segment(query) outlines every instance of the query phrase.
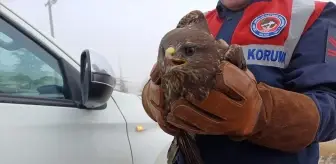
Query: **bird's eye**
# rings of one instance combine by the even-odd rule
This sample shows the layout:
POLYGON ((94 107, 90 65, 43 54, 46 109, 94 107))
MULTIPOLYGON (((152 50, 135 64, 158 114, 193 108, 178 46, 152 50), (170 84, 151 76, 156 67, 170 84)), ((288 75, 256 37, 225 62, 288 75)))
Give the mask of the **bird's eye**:
POLYGON ((192 56, 195 52, 195 48, 193 47, 187 47, 186 46, 185 51, 186 56, 192 56))

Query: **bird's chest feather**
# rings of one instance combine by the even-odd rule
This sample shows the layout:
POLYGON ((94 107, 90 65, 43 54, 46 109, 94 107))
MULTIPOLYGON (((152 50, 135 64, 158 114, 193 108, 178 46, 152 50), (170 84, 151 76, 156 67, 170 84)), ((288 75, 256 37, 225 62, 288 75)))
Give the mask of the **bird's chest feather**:
POLYGON ((210 91, 215 85, 215 77, 218 72, 219 74, 219 69, 217 65, 214 65, 210 67, 202 67, 190 69, 171 71, 163 75, 161 81, 161 86, 164 91, 164 96, 166 101, 165 103, 168 109, 172 102, 180 98, 186 98, 189 100, 203 101, 208 95, 210 91))

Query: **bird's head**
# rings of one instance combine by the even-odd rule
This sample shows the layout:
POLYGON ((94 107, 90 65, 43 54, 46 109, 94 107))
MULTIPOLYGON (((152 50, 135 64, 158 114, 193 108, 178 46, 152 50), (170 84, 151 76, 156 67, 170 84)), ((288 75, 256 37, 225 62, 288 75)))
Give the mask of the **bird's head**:
POLYGON ((223 42, 216 40, 211 34, 208 27, 207 21, 204 15, 201 11, 196 10, 189 13, 180 20, 176 28, 170 31, 162 38, 159 49, 158 56, 158 64, 162 73, 163 77, 167 77, 169 79, 169 83, 176 83, 180 84, 186 81, 190 82, 193 81, 200 83, 206 83, 207 79, 211 79, 208 77, 216 74, 220 61, 220 56, 226 52, 228 48, 228 45, 223 44, 223 42))
POLYGON ((211 34, 208 27, 207 21, 204 15, 201 11, 196 10, 191 12, 182 18, 179 22, 176 28, 170 31, 162 38, 159 49, 158 64, 164 69, 164 73, 167 73, 171 71, 187 71, 203 69, 207 68, 209 72, 210 71, 215 71, 214 68, 219 65, 220 55, 224 53, 229 47, 221 42, 216 40, 211 34))
POLYGON ((176 28, 168 32, 162 39, 160 44, 159 51, 158 60, 160 65, 165 69, 165 73, 171 71, 197 69, 201 69, 205 66, 209 66, 209 67, 218 65, 220 55, 228 49, 228 46, 224 45, 218 41, 212 36, 208 27, 207 21, 203 13, 198 10, 194 10, 182 18, 179 22, 176 28))

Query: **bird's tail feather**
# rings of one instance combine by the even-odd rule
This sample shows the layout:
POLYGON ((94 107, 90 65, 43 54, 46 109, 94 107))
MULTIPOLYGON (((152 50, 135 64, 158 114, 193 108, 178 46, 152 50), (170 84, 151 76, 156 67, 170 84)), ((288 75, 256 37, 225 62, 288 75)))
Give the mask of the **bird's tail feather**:
POLYGON ((184 156, 184 160, 186 164, 203 164, 203 162, 200 156, 200 153, 198 148, 193 137, 191 136, 186 132, 182 132, 176 137, 179 148, 184 156))

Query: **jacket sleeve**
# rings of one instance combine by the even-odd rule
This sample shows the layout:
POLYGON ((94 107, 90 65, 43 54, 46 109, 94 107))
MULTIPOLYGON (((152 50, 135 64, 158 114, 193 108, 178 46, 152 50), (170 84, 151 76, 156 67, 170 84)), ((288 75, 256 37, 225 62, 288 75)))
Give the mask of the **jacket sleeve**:
POLYGON ((336 7, 334 3, 328 2, 320 15, 312 25, 302 36, 294 52, 291 62, 284 72, 285 76, 285 83, 286 89, 297 92, 303 93, 313 99, 319 111, 320 121, 319 129, 316 135, 315 141, 320 142, 332 140, 336 138, 336 7))

